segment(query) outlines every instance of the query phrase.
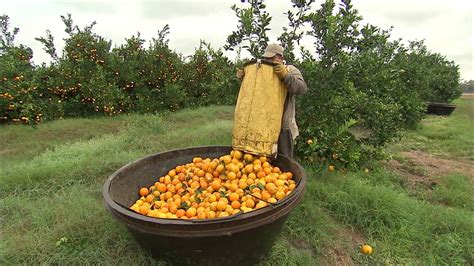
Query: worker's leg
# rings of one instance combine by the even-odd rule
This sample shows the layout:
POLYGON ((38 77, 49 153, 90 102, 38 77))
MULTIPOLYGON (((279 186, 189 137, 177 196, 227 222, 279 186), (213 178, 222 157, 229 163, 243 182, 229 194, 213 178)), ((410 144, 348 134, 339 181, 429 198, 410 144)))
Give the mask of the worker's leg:
POLYGON ((278 153, 280 153, 290 158, 293 158, 293 145, 294 147, 292 135, 290 130, 284 130, 282 129, 279 136, 278 143, 278 153))

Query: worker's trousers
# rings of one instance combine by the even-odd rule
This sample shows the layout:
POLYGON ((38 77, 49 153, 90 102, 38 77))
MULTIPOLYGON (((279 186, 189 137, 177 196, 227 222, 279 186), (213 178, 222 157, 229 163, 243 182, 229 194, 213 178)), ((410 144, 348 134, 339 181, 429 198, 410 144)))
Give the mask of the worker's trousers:
POLYGON ((285 130, 281 129, 278 141, 278 153, 286 156, 290 158, 293 158, 294 141, 290 130, 285 130))

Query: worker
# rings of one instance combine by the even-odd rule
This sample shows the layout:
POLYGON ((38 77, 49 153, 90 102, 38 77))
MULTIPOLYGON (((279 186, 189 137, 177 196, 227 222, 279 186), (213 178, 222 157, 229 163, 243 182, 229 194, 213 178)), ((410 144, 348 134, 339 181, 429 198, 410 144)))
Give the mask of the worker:
MULTIPOLYGON (((300 95, 306 93, 308 89, 301 72, 294 65, 286 65, 285 62, 283 53, 284 49, 281 45, 273 43, 267 46, 263 55, 263 59, 275 63, 273 67, 273 71, 282 81, 287 91, 287 95, 285 100, 280 133, 278 141, 278 153, 282 154, 293 159, 294 141, 299 134, 299 133, 295 115, 295 95, 300 95)), ((244 71, 241 69, 237 69, 236 75, 239 79, 243 79, 244 75, 244 71)))

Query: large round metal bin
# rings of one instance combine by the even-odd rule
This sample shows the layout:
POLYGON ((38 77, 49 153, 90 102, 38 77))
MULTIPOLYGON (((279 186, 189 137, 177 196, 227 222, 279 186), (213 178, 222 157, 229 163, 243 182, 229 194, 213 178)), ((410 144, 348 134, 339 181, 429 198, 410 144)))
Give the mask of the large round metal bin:
POLYGON ((139 214, 127 208, 137 200, 139 188, 149 186, 171 169, 179 165, 191 162, 194 157, 217 158, 232 151, 230 146, 208 146, 181 149, 164 152, 148 156, 125 165, 110 176, 106 181, 103 187, 103 195, 106 209, 119 221, 125 225, 140 245, 156 258, 178 265, 253 265, 269 252, 281 230, 284 223, 289 214, 293 210, 303 197, 306 183, 306 176, 304 170, 297 162, 282 155, 270 163, 285 171, 291 171, 297 184, 295 190, 288 196, 275 204, 253 211, 222 218, 198 220, 163 219, 148 217, 139 214))

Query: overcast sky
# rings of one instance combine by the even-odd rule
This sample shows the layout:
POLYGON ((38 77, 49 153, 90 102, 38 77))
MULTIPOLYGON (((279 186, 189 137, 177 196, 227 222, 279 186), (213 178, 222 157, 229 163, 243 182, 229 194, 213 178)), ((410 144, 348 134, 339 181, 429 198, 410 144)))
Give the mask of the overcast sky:
MULTIPOLYGON (((237 19, 230 6, 236 4, 241 7, 248 7, 239 0, 135 0, 129 1, 107 0, 1 0, 0 15, 5 14, 10 17, 11 27, 21 28, 16 41, 32 48, 34 52, 34 62, 38 64, 49 60, 49 56, 42 50, 42 45, 33 38, 45 35, 45 30, 50 29, 55 39, 56 48, 61 51, 64 44, 63 39, 66 35, 60 15, 72 14, 73 21, 82 28, 96 20, 95 32, 113 42, 113 47, 124 43, 124 39, 135 35, 139 31, 142 37, 148 41, 155 37, 158 29, 162 29, 165 24, 170 24, 170 47, 183 55, 191 55, 201 39, 210 42, 214 48, 222 47, 228 35, 236 29, 237 19)), ((461 76, 464 80, 474 79, 473 66, 473 49, 474 45, 473 28, 473 0, 384 0, 352 0, 353 4, 367 23, 386 29, 393 25, 392 37, 407 40, 424 40, 428 48, 433 52, 441 53, 460 66, 461 76)), ((287 22, 284 12, 291 8, 290 0, 266 0, 267 10, 273 18, 271 24, 270 41, 275 42, 287 22)), ((318 8, 324 0, 317 0, 313 7, 318 8)), ((307 48, 311 48, 311 40, 306 40, 307 48)), ((227 53, 231 57, 235 55, 231 53, 227 53)))

